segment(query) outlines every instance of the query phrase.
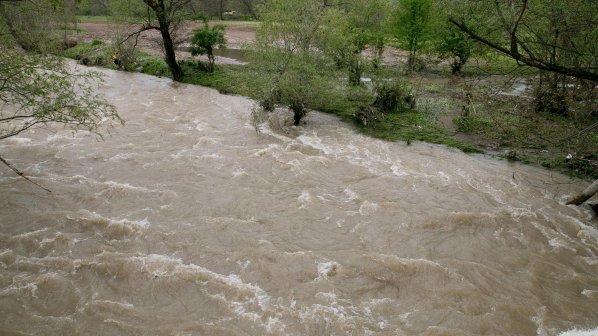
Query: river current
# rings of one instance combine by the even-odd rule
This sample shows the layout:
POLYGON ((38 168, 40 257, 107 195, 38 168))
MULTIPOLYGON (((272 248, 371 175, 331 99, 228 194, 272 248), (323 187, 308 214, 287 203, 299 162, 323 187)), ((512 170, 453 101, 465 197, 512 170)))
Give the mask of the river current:
POLYGON ((303 126, 283 132, 264 129, 259 136, 249 122, 252 102, 246 98, 222 95, 211 89, 174 83, 169 80, 144 75, 101 70, 106 76, 101 90, 127 123, 111 128, 102 141, 88 132, 75 133, 59 127, 25 133, 0 143, 0 154, 53 193, 47 193, 17 176, 6 167, 0 167, 0 335, 490 335, 596 335, 598 326, 598 223, 589 210, 564 205, 565 198, 582 190, 585 184, 545 170, 478 157, 436 145, 391 143, 364 137, 330 115, 312 112, 303 126))

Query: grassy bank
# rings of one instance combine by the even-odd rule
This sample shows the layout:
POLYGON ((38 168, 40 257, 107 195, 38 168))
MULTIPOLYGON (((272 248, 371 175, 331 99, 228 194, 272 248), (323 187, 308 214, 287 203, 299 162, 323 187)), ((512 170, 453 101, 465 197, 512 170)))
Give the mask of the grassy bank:
MULTIPOLYGON (((437 67, 421 73, 407 76, 397 69, 381 74, 371 74, 379 79, 400 79, 417 98, 417 103, 413 109, 403 108, 365 126, 355 122, 354 115, 368 98, 358 98, 372 95, 372 89, 366 86, 354 88, 345 85, 344 72, 334 73, 329 80, 337 82, 336 89, 321 93, 318 99, 310 102, 308 108, 334 114, 346 121, 354 124, 358 130, 370 136, 391 141, 421 141, 455 147, 467 152, 486 152, 502 158, 555 169, 570 175, 585 178, 598 178, 598 128, 588 132, 580 132, 584 125, 596 122, 595 118, 579 120, 553 114, 536 112, 529 98, 522 97, 502 96, 498 94, 503 77, 482 75, 504 70, 513 66, 507 62, 502 64, 483 62, 476 62, 465 68, 465 75, 458 77, 448 75, 444 69, 437 67)), ((236 94, 259 100, 270 88, 271 79, 269 75, 251 66, 231 65, 219 65, 213 73, 204 72, 195 61, 183 61, 182 66, 185 74, 181 82, 214 88, 225 94, 236 94)), ((116 70, 120 67, 113 62, 114 49, 98 41, 87 44, 82 44, 66 51, 65 56, 77 59, 85 64, 105 66, 116 70)), ((126 69, 161 76, 169 76, 165 62, 158 57, 136 51, 134 60, 126 69)), ((529 71, 516 74, 514 81, 528 81, 534 73, 529 71)))

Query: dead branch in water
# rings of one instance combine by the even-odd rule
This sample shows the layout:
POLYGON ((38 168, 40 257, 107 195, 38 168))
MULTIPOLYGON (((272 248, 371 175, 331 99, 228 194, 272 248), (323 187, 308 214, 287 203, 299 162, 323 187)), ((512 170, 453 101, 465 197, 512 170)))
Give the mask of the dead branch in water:
POLYGON ((28 181, 46 191, 50 193, 51 193, 51 190, 48 189, 37 183, 26 176, 25 175, 25 174, 13 166, 3 158, 1 156, 0 158, 0 162, 4 163, 4 164, 12 170, 18 175, 28 181))

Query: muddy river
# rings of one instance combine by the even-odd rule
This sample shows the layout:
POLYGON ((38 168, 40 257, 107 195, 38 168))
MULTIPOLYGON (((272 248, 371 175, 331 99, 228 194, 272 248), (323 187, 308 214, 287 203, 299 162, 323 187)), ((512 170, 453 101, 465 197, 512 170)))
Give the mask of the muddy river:
POLYGON ((1 155, 54 192, 49 194, 0 166, 0 335, 510 335, 590 335, 598 326, 598 224, 588 210, 563 205, 565 199, 585 186, 550 171, 473 156, 439 146, 385 142, 364 137, 331 116, 313 112, 307 117, 305 125, 288 133, 265 130, 258 136, 248 120, 252 102, 242 97, 226 96, 207 88, 175 84, 168 79, 102 70, 107 76, 102 90, 127 123, 113 128, 103 141, 86 132, 73 133, 60 127, 21 134, 0 144, 1 155))

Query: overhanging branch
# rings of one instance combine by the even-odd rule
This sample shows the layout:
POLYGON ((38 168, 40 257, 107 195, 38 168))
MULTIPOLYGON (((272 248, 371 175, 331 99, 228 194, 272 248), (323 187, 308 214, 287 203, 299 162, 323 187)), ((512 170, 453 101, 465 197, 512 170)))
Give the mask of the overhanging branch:
MULTIPOLYGON (((8 162, 4 159, 5 158, 0 157, 0 162, 1 162, 16 173, 16 174, 35 185, 48 192, 51 193, 51 190, 48 189, 42 186, 24 175, 25 174, 14 167, 8 162)), ((2 0, 0 0, 0 1, 4 1, 2 0)))
POLYGON ((524 56, 515 48, 506 48, 477 34, 469 27, 465 23, 457 21, 453 18, 449 18, 449 22, 457 27, 471 38, 492 48, 512 58, 517 61, 532 67, 565 75, 577 78, 598 82, 598 73, 585 70, 581 68, 574 68, 561 65, 548 63, 532 56, 524 56))

